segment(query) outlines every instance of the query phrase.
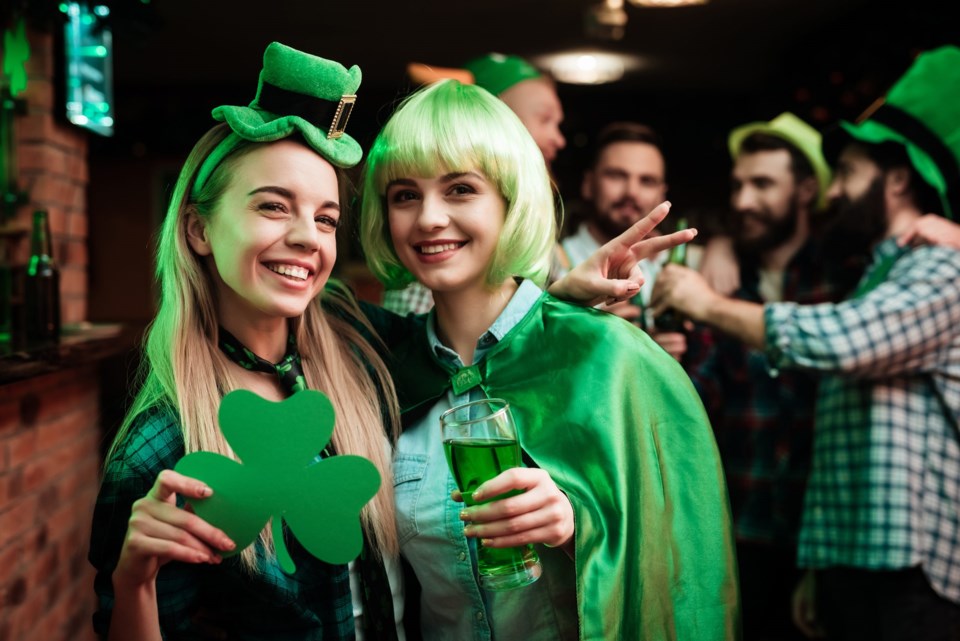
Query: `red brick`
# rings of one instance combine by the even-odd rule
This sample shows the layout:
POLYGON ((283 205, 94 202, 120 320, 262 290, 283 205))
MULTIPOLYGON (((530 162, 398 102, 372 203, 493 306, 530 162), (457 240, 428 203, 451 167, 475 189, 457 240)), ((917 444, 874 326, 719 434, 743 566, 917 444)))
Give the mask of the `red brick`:
POLYGON ((98 407, 99 401, 99 389, 95 369, 91 367, 81 367, 69 371, 70 376, 64 377, 54 386, 49 387, 40 396, 40 403, 36 417, 37 424, 42 425, 62 415, 81 408, 88 410, 91 406, 98 407))
POLYGON ((12 538, 27 531, 35 525, 37 514, 37 497, 26 497, 20 501, 16 502, 10 506, 4 506, 0 512, 0 532, 3 532, 5 538, 12 538))
POLYGON ((84 295, 87 291, 87 280, 86 269, 81 266, 67 265, 61 267, 60 282, 60 288, 61 294, 72 295, 84 295))
POLYGON ((86 299, 82 297, 74 298, 61 298, 61 316, 63 324, 70 324, 79 323, 85 321, 87 317, 87 306, 86 299))
POLYGON ((82 434, 89 431, 97 431, 98 423, 98 415, 96 399, 88 399, 79 407, 75 406, 70 411, 44 423, 36 428, 37 434, 36 449, 38 453, 67 444, 74 441, 82 434))
POLYGON ((27 88, 18 97, 26 99, 31 107, 43 111, 51 112, 54 107, 54 89, 52 81, 49 77, 35 76, 28 79, 27 88))
POLYGON ((88 234, 88 218, 86 212, 71 212, 69 216, 68 225, 68 235, 73 238, 86 238, 88 234))
POLYGON ((25 66, 29 75, 38 77, 49 78, 53 76, 55 50, 53 46, 53 38, 52 34, 44 31, 37 31, 32 29, 28 31, 28 38, 31 52, 30 57, 25 66))
POLYGON ((52 114, 29 113, 28 114, 17 118, 15 121, 18 143, 22 144, 25 142, 36 142, 45 143, 52 140, 54 124, 52 114))
POLYGON ((78 240, 67 240, 59 244, 59 250, 55 256, 56 260, 64 265, 70 265, 84 267, 88 266, 88 252, 85 240, 82 239, 78 240))
POLYGON ((23 490, 23 474, 21 469, 14 469, 0 475, 0 506, 4 506, 9 504, 19 497, 23 490))
POLYGON ((47 584, 56 573, 61 573, 63 569, 59 567, 67 564, 61 564, 60 551, 57 545, 48 545, 44 550, 40 551, 39 555, 32 563, 29 570, 29 584, 33 587, 38 587, 47 584))
POLYGON ((9 399, 0 398, 0 438, 8 434, 17 429, 20 425, 20 415, 19 404, 16 399, 9 398, 9 399))
POLYGON ((0 567, 4 568, 0 579, 4 584, 11 577, 15 575, 18 569, 22 564, 23 554, 25 546, 25 537, 7 537, 5 532, 0 547, 0 567))
POLYGON ((100 435, 94 432, 81 437, 66 445, 36 456, 23 467, 23 491, 27 493, 34 492, 46 484, 61 476, 68 470, 88 456, 91 451, 95 451, 100 435))
POLYGON ((86 148, 86 130, 70 124, 63 124, 55 122, 50 140, 56 145, 78 153, 84 153, 86 148))
POLYGON ((8 447, 8 462, 10 469, 15 469, 23 465, 33 458, 36 451, 37 435, 36 430, 28 429, 17 433, 7 439, 8 447))

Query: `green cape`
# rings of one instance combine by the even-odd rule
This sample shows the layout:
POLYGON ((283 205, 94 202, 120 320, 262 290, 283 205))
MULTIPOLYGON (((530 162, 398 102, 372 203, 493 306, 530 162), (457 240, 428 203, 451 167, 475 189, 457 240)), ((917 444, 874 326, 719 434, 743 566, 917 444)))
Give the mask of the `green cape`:
POLYGON ((523 448, 537 465, 548 471, 575 508, 577 595, 582 640, 621 639, 712 641, 739 638, 739 614, 734 545, 727 493, 714 438, 700 399, 682 368, 643 332, 614 316, 564 303, 544 294, 523 320, 494 347, 479 366, 454 372, 445 369, 430 353, 422 318, 406 342, 394 350, 395 379, 406 425, 430 408, 453 382, 459 387, 472 377, 488 395, 510 401, 523 448))

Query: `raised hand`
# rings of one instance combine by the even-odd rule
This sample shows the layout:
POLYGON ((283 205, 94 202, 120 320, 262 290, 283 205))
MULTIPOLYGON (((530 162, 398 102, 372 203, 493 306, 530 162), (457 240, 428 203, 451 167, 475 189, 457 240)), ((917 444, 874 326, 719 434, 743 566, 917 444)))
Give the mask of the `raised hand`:
POLYGON ((643 282, 642 274, 637 264, 639 260, 651 257, 674 246, 691 241, 697 234, 696 229, 689 229, 651 238, 645 238, 668 214, 671 204, 665 201, 652 210, 649 214, 618 236, 601 247, 586 260, 549 288, 549 292, 556 297, 592 306, 601 302, 612 303, 629 299, 638 292, 643 282))

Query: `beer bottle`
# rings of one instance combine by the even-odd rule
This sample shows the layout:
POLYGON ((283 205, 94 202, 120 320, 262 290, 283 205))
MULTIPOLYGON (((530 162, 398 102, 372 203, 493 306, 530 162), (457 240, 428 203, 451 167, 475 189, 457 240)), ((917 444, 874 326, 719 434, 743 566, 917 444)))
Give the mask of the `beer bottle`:
POLYGON ((31 254, 24 283, 24 298, 26 317, 26 335, 28 343, 33 345, 57 341, 60 333, 59 271, 52 257, 52 242, 47 211, 39 210, 34 212, 31 240, 31 254))
MULTIPOLYGON (((658 316, 654 318, 654 326, 657 331, 664 332, 683 332, 684 317, 672 309, 668 309, 658 316)), ((685 243, 673 247, 670 251, 668 258, 667 263, 685 266, 686 262, 686 253, 687 247, 685 243)), ((687 228, 687 222, 685 218, 679 218, 677 221, 677 231, 681 231, 687 228)))

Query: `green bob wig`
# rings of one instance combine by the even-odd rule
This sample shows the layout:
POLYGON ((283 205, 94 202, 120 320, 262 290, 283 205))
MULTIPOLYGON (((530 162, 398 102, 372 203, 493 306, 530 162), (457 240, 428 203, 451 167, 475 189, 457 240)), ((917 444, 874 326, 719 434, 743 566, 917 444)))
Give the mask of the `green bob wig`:
POLYGON ((486 282, 493 287, 514 276, 528 278, 542 286, 547 279, 558 226, 552 185, 541 153, 526 129, 514 113, 496 97, 480 87, 462 84, 455 80, 444 80, 418 90, 402 103, 381 131, 370 150, 362 183, 360 227, 361 242, 369 267, 387 289, 401 288, 414 281, 414 277, 399 261, 390 236, 385 192, 388 184, 399 178, 431 178, 455 172, 478 171, 499 190, 506 204, 504 227, 487 271, 486 282))

